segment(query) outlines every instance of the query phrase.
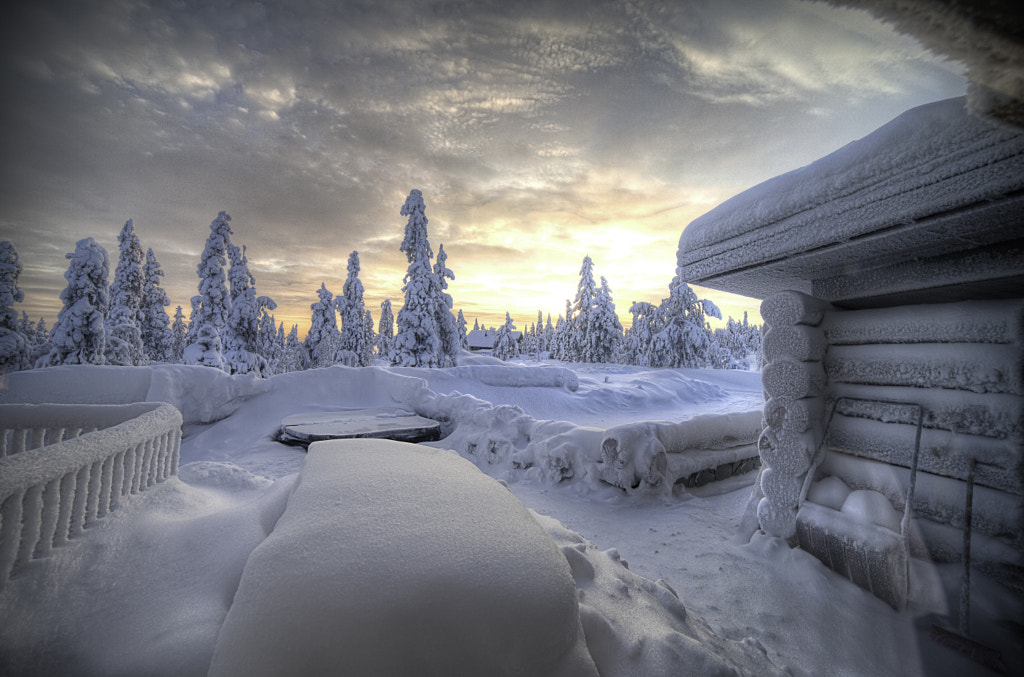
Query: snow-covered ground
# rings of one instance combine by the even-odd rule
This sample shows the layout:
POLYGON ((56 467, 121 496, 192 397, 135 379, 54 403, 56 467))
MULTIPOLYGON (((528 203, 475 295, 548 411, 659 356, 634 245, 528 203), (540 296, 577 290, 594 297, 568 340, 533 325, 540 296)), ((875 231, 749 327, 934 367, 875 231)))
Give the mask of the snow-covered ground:
MULTIPOLYGON (((523 363, 525 378, 497 378, 466 366, 515 368, 475 356, 457 370, 333 369, 282 375, 263 381, 208 382, 200 388, 180 388, 191 377, 185 368, 95 370, 86 390, 98 398, 163 399, 187 411, 179 476, 135 497, 80 537, 9 581, 0 594, 0 674, 205 675, 249 554, 266 539, 284 510, 307 452, 274 440, 282 417, 300 412, 360 407, 441 407, 468 421, 493 421, 493 430, 527 430, 531 445, 547 429, 582 440, 594 430, 637 421, 679 421, 698 414, 744 411, 762 405, 760 375, 755 372, 639 369, 617 365, 563 365, 523 363), (555 368, 569 368, 576 377, 571 389, 555 368), (553 380, 564 385, 509 385, 553 380)), ((600 482, 583 464, 572 479, 558 484, 534 469, 516 469, 507 457, 473 458, 482 471, 504 482, 533 513, 571 565, 590 653, 603 675, 672 674, 943 675, 979 674, 979 665, 927 638, 932 613, 949 613, 939 589, 956 583, 957 567, 918 566, 912 574, 915 604, 909 611, 897 612, 799 550, 790 549, 781 541, 757 535, 748 543, 736 534, 754 481, 755 472, 693 489, 634 496, 600 482)), ((1020 666, 1019 601, 999 592, 982 576, 974 574, 972 629, 986 643, 998 643, 1009 666, 1020 666)), ((22 384, 24 400, 46 398, 22 384)), ((509 446, 523 445, 509 432, 509 446)))

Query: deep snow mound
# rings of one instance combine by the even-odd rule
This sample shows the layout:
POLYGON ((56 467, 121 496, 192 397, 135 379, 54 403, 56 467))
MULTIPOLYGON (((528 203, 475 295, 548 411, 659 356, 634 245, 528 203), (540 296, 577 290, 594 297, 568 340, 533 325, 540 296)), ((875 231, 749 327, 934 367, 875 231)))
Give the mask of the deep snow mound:
POLYGON ((453 452, 386 440, 338 440, 313 443, 287 506, 273 532, 252 552, 218 639, 210 675, 261 675, 347 673, 365 675, 425 674, 506 675, 597 675, 584 643, 574 585, 568 563, 524 506, 505 488, 453 452))

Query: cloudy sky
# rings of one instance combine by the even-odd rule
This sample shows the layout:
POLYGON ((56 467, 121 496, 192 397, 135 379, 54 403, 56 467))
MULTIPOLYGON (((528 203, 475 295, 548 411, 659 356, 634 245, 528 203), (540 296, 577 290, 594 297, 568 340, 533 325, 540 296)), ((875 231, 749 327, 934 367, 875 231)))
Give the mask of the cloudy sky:
MULTIPOLYGON (((740 191, 816 159, 870 132, 910 107, 966 92, 962 69, 860 12, 802 0, 703 0, 420 2, 414 0, 221 2, 76 0, 62 3, 35 0, 6 11, 0 34, 0 238, 13 241, 24 267, 21 284, 30 318, 56 319, 67 254, 79 239, 92 236, 116 258, 116 235, 128 217, 162 264, 172 311, 197 292, 196 266, 212 221, 222 209, 232 215, 233 241, 246 246, 258 292, 278 301, 277 318, 305 332, 320 283, 340 294, 350 251, 360 253, 367 305, 376 321, 383 298, 400 307, 405 258, 398 249, 406 223, 399 210, 411 188, 423 190, 433 249, 443 242, 456 278, 449 288, 469 322, 499 323, 508 309, 521 328, 541 311, 556 318, 575 291, 582 258, 591 255, 597 274, 607 276, 622 317, 634 300, 657 302, 668 294, 679 234, 690 221, 740 191)), ((758 302, 700 289, 735 318, 758 302)))

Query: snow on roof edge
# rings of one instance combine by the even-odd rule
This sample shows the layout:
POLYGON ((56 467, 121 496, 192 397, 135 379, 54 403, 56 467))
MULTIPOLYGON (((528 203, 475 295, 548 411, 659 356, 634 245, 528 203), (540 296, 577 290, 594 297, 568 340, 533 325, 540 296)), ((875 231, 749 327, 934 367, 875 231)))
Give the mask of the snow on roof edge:
POLYGON ((691 222, 680 236, 677 261, 686 280, 696 282, 743 268, 755 267, 811 247, 840 242, 888 227, 1024 189, 1024 134, 992 125, 968 114, 963 96, 912 108, 877 130, 808 165, 773 178, 739 194, 691 222))

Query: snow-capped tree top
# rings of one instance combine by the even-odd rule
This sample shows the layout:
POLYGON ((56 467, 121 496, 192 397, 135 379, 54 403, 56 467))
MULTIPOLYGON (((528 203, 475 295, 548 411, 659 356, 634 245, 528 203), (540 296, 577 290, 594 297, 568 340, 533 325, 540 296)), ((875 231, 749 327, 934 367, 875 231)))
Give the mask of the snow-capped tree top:
POLYGON ((425 206, 421 191, 417 189, 412 189, 401 210, 400 215, 409 217, 406 227, 404 238, 399 250, 406 253, 408 262, 424 257, 428 259, 434 256, 428 240, 427 228, 428 220, 425 214, 425 206))
POLYGON ((144 255, 139 240, 134 231, 133 219, 128 219, 124 225, 118 236, 119 256, 114 278, 111 284, 111 305, 123 307, 128 311, 126 317, 134 318, 137 314, 142 301, 142 297, 144 282, 141 267, 144 261, 144 255))
MULTIPOLYGON (((361 270, 358 251, 353 251, 349 256, 347 266, 348 277, 347 277, 343 287, 343 292, 344 302, 358 306, 361 314, 364 294, 364 288, 358 276, 361 270)), ((342 299, 340 297, 337 302, 342 303, 342 299)))
POLYGON ((81 298, 85 298, 92 307, 105 314, 109 305, 109 288, 107 280, 109 273, 109 260, 106 250, 89 236, 77 242, 75 251, 64 255, 71 262, 64 276, 69 285, 61 292, 60 298, 67 304, 69 300, 73 303, 81 298))

